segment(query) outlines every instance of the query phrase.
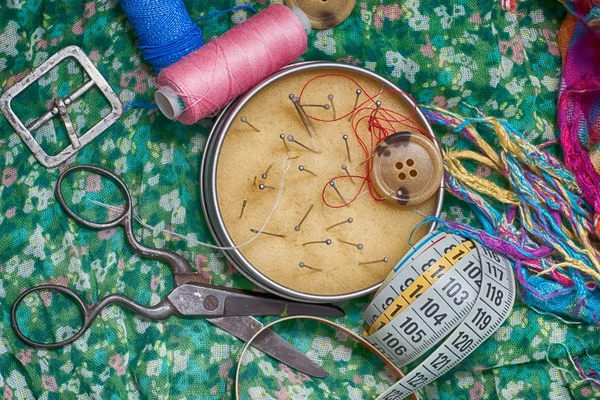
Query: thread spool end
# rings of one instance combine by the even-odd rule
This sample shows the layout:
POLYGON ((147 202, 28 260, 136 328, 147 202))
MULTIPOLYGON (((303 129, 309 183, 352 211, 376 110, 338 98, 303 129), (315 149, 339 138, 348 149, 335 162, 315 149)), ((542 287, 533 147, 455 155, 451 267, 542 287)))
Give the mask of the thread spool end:
POLYGON ((298 18, 300 21, 307 35, 309 35, 312 31, 312 26, 310 21, 307 15, 304 11, 299 8, 295 7, 292 7, 291 10, 298 18))
POLYGON ((156 91, 154 97, 157 105, 159 109, 168 119, 172 120, 176 120, 180 116, 183 111, 183 102, 181 99, 170 86, 164 86, 156 91))

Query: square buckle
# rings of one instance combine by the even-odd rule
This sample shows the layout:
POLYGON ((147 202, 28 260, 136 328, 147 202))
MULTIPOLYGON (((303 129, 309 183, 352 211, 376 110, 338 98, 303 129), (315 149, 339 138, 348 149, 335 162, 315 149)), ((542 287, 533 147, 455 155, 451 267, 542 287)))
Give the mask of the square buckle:
POLYGON ((54 168, 61 164, 98 136, 115 122, 123 114, 123 107, 119 99, 107 82, 85 54, 82 49, 76 46, 68 46, 59 51, 6 91, 0 98, 0 109, 8 121, 30 150, 38 161, 46 168, 54 168), (89 78, 84 84, 67 97, 54 99, 54 105, 47 112, 27 126, 25 126, 11 108, 11 101, 20 93, 61 62, 70 57, 74 58, 83 69, 89 78), (98 88, 111 106, 111 112, 95 125, 82 135, 78 136, 69 117, 67 108, 94 86, 98 88), (60 116, 66 128, 71 144, 56 155, 52 156, 48 155, 34 138, 31 133, 56 116, 60 116))

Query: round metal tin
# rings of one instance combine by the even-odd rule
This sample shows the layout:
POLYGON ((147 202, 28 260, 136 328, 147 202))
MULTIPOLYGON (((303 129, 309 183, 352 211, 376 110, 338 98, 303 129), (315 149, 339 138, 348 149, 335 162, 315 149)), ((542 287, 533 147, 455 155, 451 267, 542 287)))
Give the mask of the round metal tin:
MULTIPOLYGON (((235 121, 243 107, 259 92, 267 86, 285 77, 295 73, 310 70, 337 70, 357 73, 380 82, 391 89, 396 91, 405 101, 416 109, 415 117, 419 119, 432 139, 436 139, 430 125, 411 97, 389 81, 371 71, 355 66, 330 62, 304 62, 285 67, 250 90, 245 94, 228 105, 218 118, 207 140, 202 161, 200 175, 200 191, 203 210, 210 231, 218 246, 234 248, 235 244, 227 230, 220 212, 216 182, 217 178, 217 167, 221 148, 226 135, 231 125, 235 121)), ((382 283, 354 292, 336 295, 318 295, 306 293, 291 289, 274 281, 263 274, 249 262, 238 249, 222 250, 226 258, 233 265, 246 277, 255 284, 276 295, 295 300, 318 303, 329 302, 340 302, 367 295, 377 290, 382 283)), ((437 194, 437 202, 435 215, 439 216, 442 208, 444 196, 444 184, 443 179, 437 194)), ((433 223, 430 230, 436 229, 433 223)), ((435 145, 439 147, 438 142, 434 140, 435 145)))

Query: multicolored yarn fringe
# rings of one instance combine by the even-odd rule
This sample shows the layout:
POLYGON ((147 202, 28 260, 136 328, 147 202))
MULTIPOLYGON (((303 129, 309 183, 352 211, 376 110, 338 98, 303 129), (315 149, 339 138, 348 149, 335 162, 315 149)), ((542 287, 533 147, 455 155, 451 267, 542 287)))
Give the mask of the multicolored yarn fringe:
POLYGON ((524 302, 537 309, 600 325, 600 291, 596 290, 600 277, 600 254, 596 249, 596 238, 589 233, 594 231, 594 209, 582 197, 582 191, 573 175, 559 160, 528 142, 523 135, 505 122, 479 114, 476 118, 465 119, 448 111, 432 106, 423 106, 424 113, 431 122, 448 127, 461 134, 476 146, 478 151, 462 150, 444 151, 447 191, 470 204, 484 229, 479 229, 460 223, 432 217, 426 221, 435 220, 441 229, 473 239, 513 259, 524 302), (464 159, 489 167, 504 187, 487 178, 472 174, 463 164, 464 159), (502 148, 498 153, 479 132, 493 133, 502 148), (492 207, 492 202, 500 203, 500 207, 492 207))

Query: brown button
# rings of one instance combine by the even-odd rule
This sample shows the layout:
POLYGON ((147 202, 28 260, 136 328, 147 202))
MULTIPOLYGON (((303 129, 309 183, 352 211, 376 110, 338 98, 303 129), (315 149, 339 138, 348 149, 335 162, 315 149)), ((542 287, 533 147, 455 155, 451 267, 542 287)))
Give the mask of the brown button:
POLYGON ((352 12, 357 0, 286 0, 285 2, 288 7, 298 7, 306 13, 314 29, 323 30, 332 28, 338 25, 346 19, 352 12))
POLYGON ((423 202, 433 196, 440 186, 443 175, 443 160, 440 152, 431 140, 422 135, 408 132, 399 132, 387 137, 376 147, 373 159, 373 168, 370 175, 373 187, 378 195, 390 202, 405 205, 415 205, 423 202))

